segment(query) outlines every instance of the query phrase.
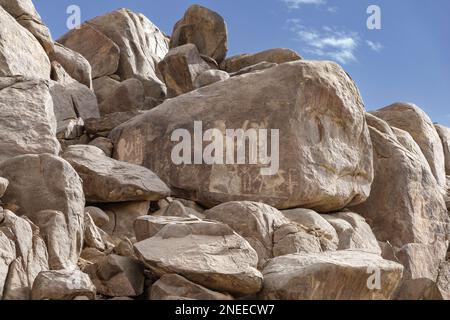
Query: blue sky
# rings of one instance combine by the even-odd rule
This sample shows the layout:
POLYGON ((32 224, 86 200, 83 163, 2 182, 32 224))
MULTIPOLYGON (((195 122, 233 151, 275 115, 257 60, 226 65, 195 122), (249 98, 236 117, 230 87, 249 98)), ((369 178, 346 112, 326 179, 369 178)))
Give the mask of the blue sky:
POLYGON ((244 0, 237 1, 223 0, 110 0, 106 1, 84 0, 34 0, 36 7, 56 39, 66 32, 66 7, 76 3, 81 9, 82 21, 122 7, 126 7, 144 14, 170 36, 175 22, 181 18, 186 8, 195 3, 206 6, 220 13, 227 21, 229 33, 229 55, 256 52, 270 48, 283 47, 294 49, 307 59, 322 59, 338 61, 357 83, 368 110, 377 109, 398 101, 414 102, 429 114, 433 121, 450 126, 450 1, 446 0, 244 0), (381 10, 381 30, 369 30, 365 24, 369 15, 366 11, 369 5, 378 5, 381 10))

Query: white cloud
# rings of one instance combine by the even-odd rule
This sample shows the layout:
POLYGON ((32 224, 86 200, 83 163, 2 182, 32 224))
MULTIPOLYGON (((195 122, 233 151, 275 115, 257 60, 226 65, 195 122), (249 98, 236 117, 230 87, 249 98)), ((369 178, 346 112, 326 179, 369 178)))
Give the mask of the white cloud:
POLYGON ((322 27, 322 29, 318 30, 304 26, 297 20, 289 20, 290 30, 294 32, 297 40, 301 42, 305 45, 304 52, 319 56, 323 58, 330 58, 340 63, 345 64, 350 62, 357 61, 355 54, 356 49, 358 48, 359 38, 358 33, 342 31, 329 27, 322 27))
POLYGON ((374 51, 376 52, 380 52, 384 47, 381 43, 377 42, 373 42, 369 40, 366 40, 366 42, 369 48, 374 51))
POLYGON ((298 9, 303 5, 321 5, 326 3, 326 1, 324 0, 282 0, 287 6, 290 9, 298 9))

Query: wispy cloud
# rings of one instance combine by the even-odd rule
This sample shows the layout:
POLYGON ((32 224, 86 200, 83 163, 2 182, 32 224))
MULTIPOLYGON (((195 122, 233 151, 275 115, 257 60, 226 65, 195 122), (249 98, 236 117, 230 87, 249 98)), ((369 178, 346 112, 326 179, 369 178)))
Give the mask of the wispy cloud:
POLYGON ((370 49, 376 52, 380 52, 384 47, 381 43, 377 42, 373 42, 369 40, 366 40, 366 43, 370 49))
POLYGON ((290 9, 298 9, 303 5, 321 5, 326 4, 326 1, 324 0, 282 0, 287 6, 290 9))
POLYGON ((320 29, 311 28, 301 24, 300 19, 289 19, 288 23, 290 30, 295 33, 296 39, 305 45, 304 52, 325 58, 329 58, 346 65, 347 63, 357 61, 355 53, 359 43, 359 37, 357 33, 340 30, 329 27, 323 27, 320 29))

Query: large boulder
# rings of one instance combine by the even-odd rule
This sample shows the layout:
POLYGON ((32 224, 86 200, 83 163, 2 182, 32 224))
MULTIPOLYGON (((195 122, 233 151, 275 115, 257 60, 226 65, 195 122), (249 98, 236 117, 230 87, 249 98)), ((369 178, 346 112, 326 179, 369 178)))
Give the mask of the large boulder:
POLYGON ((298 207, 315 209, 321 212, 328 212, 363 202, 368 197, 373 176, 372 147, 365 119, 362 101, 357 88, 348 76, 337 64, 330 62, 300 61, 283 64, 261 72, 229 79, 168 100, 158 107, 119 126, 112 131, 110 136, 115 146, 114 157, 119 160, 142 165, 157 173, 182 198, 194 200, 207 207, 230 201, 253 201, 266 203, 279 209, 298 207), (259 134, 272 140, 268 148, 261 147, 259 160, 239 156, 238 161, 232 159, 235 136, 224 137, 226 129, 241 129, 242 136, 238 144, 239 155, 246 149, 239 147, 247 133, 253 141, 253 147, 257 147, 256 137, 260 128, 259 134), (206 163, 200 157, 203 153, 201 138, 202 133, 210 129, 218 129, 209 132, 219 143, 206 146, 206 163), (194 165, 191 158, 190 137, 195 137, 196 143, 194 165), (220 147, 222 139, 231 142, 225 164, 225 149, 220 147), (271 144, 272 148, 271 159, 264 158, 264 154, 271 144), (214 159, 208 156, 216 150, 214 159), (181 157, 180 146, 184 148, 181 157))
MULTIPOLYGON (((158 62, 164 58, 168 51, 168 38, 149 20, 144 15, 135 13, 127 9, 121 9, 96 18, 87 22, 87 23, 113 41, 120 48, 120 58, 117 73, 123 81, 130 78, 137 78, 143 81, 144 87, 151 86, 156 82, 160 82, 157 77, 157 73, 156 69, 158 62)), ((147 94, 157 98, 157 94, 147 94)))
POLYGON ((368 113, 367 118, 374 149, 374 160, 375 178, 370 196, 364 203, 351 209, 362 215, 370 225, 378 241, 387 242, 393 247, 392 259, 398 256, 397 251, 402 251, 405 257, 401 259, 406 268, 403 282, 410 284, 402 287, 403 295, 409 295, 408 290, 417 298, 423 298, 418 290, 414 289, 414 281, 423 279, 436 280, 438 266, 440 261, 444 260, 448 245, 448 228, 449 216, 442 196, 441 189, 433 175, 429 165, 419 147, 408 133, 399 129, 394 130, 384 121, 368 113))
POLYGON ((272 63, 279 64, 299 60, 303 58, 295 52, 289 49, 279 48, 271 49, 261 52, 254 54, 244 54, 238 55, 228 58, 221 63, 221 69, 226 71, 229 73, 235 73, 239 71, 253 66, 253 67, 261 63, 272 63))
POLYGON ((43 240, 39 234, 39 229, 25 217, 24 219, 5 209, 3 213, 3 218, 0 222, 0 241, 2 245, 0 251, 2 254, 0 258, 0 288, 3 289, 0 294, 4 300, 29 300, 33 283, 40 272, 48 270, 48 258, 46 246, 43 240))
POLYGON ((219 63, 225 59, 228 50, 227 37, 227 27, 225 21, 219 14, 199 5, 193 5, 187 9, 182 19, 175 24, 170 41, 170 48, 174 48, 180 46, 190 43, 195 44, 200 52, 205 55, 214 59, 219 63))
POLYGON ((35 279, 32 290, 32 300, 72 300, 78 297, 85 297, 94 301, 96 293, 96 289, 88 275, 78 270, 58 270, 56 271, 43 271, 35 279))
POLYGON ((5 208, 9 208, 19 215, 30 215, 43 210, 53 210, 61 212, 64 214, 68 239, 67 239, 70 250, 70 254, 64 257, 67 263, 76 264, 83 245, 84 219, 84 212, 85 200, 82 187, 82 181, 70 164, 62 159, 50 154, 44 154, 40 155, 27 155, 15 157, 0 164, 0 176, 5 177, 11 182, 2 200, 5 204, 5 208))
POLYGON ((92 68, 92 75, 93 79, 114 74, 117 70, 119 64, 120 50, 118 46, 109 38, 88 24, 84 24, 77 28, 73 29, 58 40, 59 43, 83 55, 89 62, 92 68))
POLYGON ((83 119, 100 118, 100 113, 96 97, 94 92, 84 85, 77 82, 75 82, 65 86, 66 92, 70 95, 73 103, 73 106, 77 113, 79 117, 83 119))
POLYGON ((141 82, 137 79, 131 78, 120 83, 113 91, 109 93, 108 97, 100 104, 99 108, 102 115, 106 115, 119 112, 131 112, 139 110, 144 109, 145 97, 144 87, 141 82))
POLYGON ((153 300, 177 300, 181 299, 198 300, 232 300, 233 298, 228 295, 213 291, 194 283, 181 276, 174 274, 165 274, 158 281, 153 284, 151 288, 150 299, 153 300))
POLYGON ((370 253, 357 251, 338 251, 318 254, 310 254, 302 253, 273 258, 263 271, 264 279, 264 287, 260 295, 262 299, 295 300, 389 300, 393 294, 402 277, 403 268, 400 264, 383 259, 378 255, 370 253))
POLYGON ((426 113, 414 104, 401 103, 397 103, 376 111, 371 114, 386 121, 391 126, 408 132, 419 146, 428 162, 431 168, 432 172, 438 183, 443 189, 446 185, 445 163, 443 147, 437 131, 432 122, 426 113))
POLYGON ((49 153, 58 154, 60 150, 60 146, 56 138, 56 129, 57 124, 53 110, 53 103, 48 84, 41 80, 29 80, 22 77, 5 77, 0 79, 0 133, 0 162, 19 155, 28 154, 49 153))
POLYGON ((55 47, 53 52, 50 57, 52 61, 57 61, 71 77, 80 83, 83 84, 89 88, 92 88, 92 69, 88 61, 80 54, 58 43, 55 43, 55 47))
POLYGON ((445 162, 445 167, 446 175, 450 175, 450 128, 437 124, 436 123, 435 127, 443 145, 445 162))
POLYGON ((70 147, 64 152, 63 156, 75 169, 83 180, 83 188, 87 201, 92 202, 113 202, 136 201, 145 200, 156 201, 166 197, 170 194, 169 188, 152 172, 146 168, 128 163, 118 161, 107 157, 103 151, 96 147, 87 145, 76 145, 70 147))
POLYGON ((258 254, 259 259, 258 266, 263 267, 267 261, 275 256, 291 253, 304 252, 321 252, 320 241, 302 229, 298 228, 278 210, 265 204, 252 202, 227 202, 204 212, 206 218, 224 223, 229 226, 240 235, 245 238, 258 254), (310 243, 313 244, 311 249, 310 243))
POLYGON ((174 97, 191 91, 195 89, 194 82, 199 75, 205 71, 210 69, 209 65, 202 59, 195 45, 191 44, 187 44, 171 49, 162 61, 158 64, 158 68, 164 80, 168 90, 168 97, 174 97))
POLYGON ((9 184, 9 181, 7 179, 0 177, 0 199, 3 196, 9 184))
POLYGON ((0 0, 0 6, 8 12, 12 16, 16 19, 16 21, 31 33, 40 43, 44 49, 48 53, 46 54, 51 54, 54 49, 53 41, 49 30, 42 21, 41 17, 36 10, 31 0, 0 0))
POLYGON ((94 135, 100 135, 100 136, 104 135, 108 136, 111 130, 123 123, 124 123, 133 118, 139 115, 143 114, 143 111, 130 111, 126 112, 117 112, 105 115, 100 118, 93 118, 85 120, 85 128, 88 133, 94 135))
POLYGON ((220 81, 224 81, 230 78, 230 76, 227 72, 219 70, 206 70, 198 75, 195 79, 194 83, 194 87, 197 89, 206 86, 220 81))
MULTIPOLYGON (((49 59, 46 53, 40 44, 33 35, 24 28, 0 5, 0 19, 2 27, 0 29, 0 77, 20 75, 32 78, 36 78, 49 79, 51 68, 49 59)), ((14 1, 5 1, 9 3, 14 1)))
POLYGON ((257 254, 247 241, 235 233, 227 225, 215 222, 199 221, 193 223, 186 224, 180 223, 166 225, 153 237, 137 243, 134 245, 137 255, 156 275, 161 276, 165 274, 178 274, 192 281, 209 289, 221 292, 226 292, 238 295, 249 295, 259 292, 262 286, 262 275, 256 268, 258 260, 257 254))

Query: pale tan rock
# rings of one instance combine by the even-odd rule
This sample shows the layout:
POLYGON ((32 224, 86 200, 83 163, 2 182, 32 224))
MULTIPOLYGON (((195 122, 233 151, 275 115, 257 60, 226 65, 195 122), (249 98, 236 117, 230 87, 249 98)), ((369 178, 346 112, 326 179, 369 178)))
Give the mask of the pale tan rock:
POLYGON ((70 256, 68 262, 76 263, 82 248, 84 227, 84 214, 85 200, 82 187, 82 182, 75 170, 71 167, 69 163, 55 156, 47 154, 40 155, 31 155, 19 156, 11 159, 0 164, 0 176, 6 177, 10 182, 9 186, 6 193, 2 199, 6 206, 16 207, 16 213, 20 215, 26 215, 45 210, 53 210, 63 212, 67 226, 67 232, 69 236, 70 256))
POLYGON ((52 210, 42 210, 44 211, 35 212, 28 214, 29 218, 39 227, 40 233, 46 244, 48 253, 49 267, 51 270, 74 269, 76 265, 77 254, 73 252, 72 244, 65 216, 63 212, 52 210))
POLYGON ((152 214, 155 216, 178 217, 194 218, 198 218, 202 219, 205 218, 204 214, 190 207, 186 206, 181 202, 177 200, 173 200, 165 207, 161 209, 154 213, 152 214))
POLYGON ((213 291, 192 282, 181 276, 174 274, 167 274, 162 276, 159 280, 152 285, 150 297, 151 300, 173 300, 173 297, 197 300, 233 300, 233 298, 229 295, 213 291))
POLYGON ((131 78, 120 83, 114 91, 110 93, 106 99, 101 103, 99 107, 100 111, 103 116, 109 114, 120 112, 127 112, 140 110, 144 109, 145 97, 144 92, 144 88, 141 82, 137 79, 131 78))
POLYGON ((282 214, 291 221, 296 223, 305 227, 313 233, 318 235, 323 251, 333 251, 337 250, 339 242, 338 234, 334 228, 326 219, 316 212, 312 210, 297 208, 299 209, 283 210, 282 214))
POLYGON ((231 77, 233 77, 246 74, 264 70, 274 67, 278 65, 277 63, 265 62, 261 62, 244 68, 236 72, 230 74, 231 77))
POLYGON ((258 263, 258 267, 262 268, 268 260, 275 256, 304 251, 320 252, 320 245, 318 240, 314 236, 310 235, 304 230, 292 223, 278 210, 262 203, 250 202, 227 202, 204 212, 207 219, 221 222, 226 224, 232 229, 248 241, 258 254, 259 259, 258 263))
POLYGON ((79 119, 72 119, 64 120, 58 123, 56 135, 58 139, 62 139, 71 140, 78 138, 82 136, 84 132, 84 122, 82 118, 77 118, 79 119))
POLYGON ((54 46, 52 38, 49 30, 44 24, 40 16, 36 10, 31 0, 0 0, 0 5, 12 16, 16 19, 16 21, 29 31, 41 44, 45 51, 49 54, 54 50, 54 46))
POLYGON ((142 294, 144 289, 144 266, 140 261, 130 258, 114 255, 110 255, 89 266, 85 270, 89 275, 97 289, 97 293, 110 297, 134 297, 142 294))
POLYGON ((77 81, 71 77, 63 67, 58 61, 55 60, 51 62, 51 79, 60 84, 64 86, 68 85, 77 81))
POLYGON ((182 225, 188 227, 191 225, 196 224, 200 221, 199 219, 192 217, 164 216, 153 216, 145 215, 147 216, 142 216, 136 219, 134 223, 134 230, 137 241, 139 242, 153 237, 166 226, 174 224, 182 225))
POLYGON ((217 13, 199 5, 192 5, 185 13, 183 18, 175 24, 170 41, 170 48, 178 47, 190 43, 196 45, 200 53, 212 58, 219 63, 225 59, 228 50, 227 37, 227 27, 223 18, 217 13))
POLYGON ((67 85, 65 88, 72 98, 74 107, 76 109, 78 116, 84 119, 96 118, 100 118, 100 113, 99 108, 96 97, 94 92, 84 85, 77 82, 67 85))
MULTIPOLYGON (((0 230, 0 300, 3 300, 3 295, 5 283, 7 279, 10 264, 16 259, 16 251, 14 242, 10 239, 2 232, 0 230)), ((2 219, 0 219, 0 228, 2 223, 4 215, 3 211, 0 210, 0 217, 3 213, 2 219)))
POLYGON ((106 250, 106 246, 103 240, 98 228, 95 224, 92 218, 89 214, 90 213, 85 213, 85 221, 84 242, 84 246, 87 247, 94 248, 100 251, 104 251, 106 250))
POLYGON ((96 138, 89 143, 89 145, 96 147, 103 151, 107 157, 112 157, 113 149, 114 146, 113 145, 111 140, 107 138, 101 137, 97 137, 99 138, 96 138))
POLYGON ((119 112, 105 115, 100 118, 95 118, 89 119, 85 121, 85 127, 86 131, 90 134, 99 134, 106 133, 106 137, 111 130, 123 123, 124 123, 133 118, 144 113, 143 111, 129 111, 127 112, 119 112))
POLYGON ((437 124, 435 124, 435 127, 440 138, 443 146, 445 163, 445 170, 447 175, 450 175, 450 128, 437 124))
POLYGON ((191 91, 195 89, 194 82, 199 75, 210 69, 209 65, 202 59, 198 50, 194 44, 186 44, 181 46, 170 49, 170 50, 163 60, 158 64, 158 68, 163 78, 168 90, 168 97, 174 97, 191 91))
POLYGON ((350 249, 369 252, 381 255, 381 249, 375 236, 364 218, 355 213, 346 211, 333 214, 326 214, 322 215, 335 229, 338 235, 339 241, 338 250, 345 250, 350 249))
POLYGON ((109 218, 107 214, 102 210, 100 208, 94 207, 90 206, 92 207, 86 207, 85 209, 85 213, 89 214, 97 227, 101 228, 109 223, 109 218))
POLYGON ((271 63, 280 64, 293 61, 302 60, 302 57, 292 50, 288 49, 280 48, 271 49, 261 52, 254 54, 243 54, 235 56, 228 58, 221 63, 221 69, 226 71, 229 73, 233 73, 238 72, 243 69, 249 67, 254 66, 260 63, 271 63))
MULTIPOLYGON (((19 217, 6 209, 4 212, 4 218, 0 225, 0 233, 7 237, 15 247, 15 259, 10 263, 7 277, 3 287, 3 300, 29 300, 31 292, 32 285, 37 275, 42 271, 48 270, 48 256, 46 247, 44 242, 40 236, 38 228, 26 218, 19 217)), ((5 258, 10 260, 11 256, 5 258)))
POLYGON ((450 262, 447 261, 440 264, 439 273, 437 280, 437 287, 441 296, 443 300, 450 300, 450 262))
POLYGON ((134 224, 137 219, 148 214, 150 205, 150 201, 136 201, 134 202, 127 202, 110 204, 102 205, 101 207, 109 217, 109 223, 103 226, 102 229, 106 232, 111 235, 131 237, 135 237, 134 230, 134 224))
POLYGON ((149 20, 144 15, 133 12, 127 9, 120 9, 115 11, 88 21, 87 24, 91 26, 112 40, 120 48, 120 58, 117 73, 122 80, 133 78, 137 78, 142 81, 147 95, 155 98, 159 98, 165 95, 164 89, 157 77, 156 67, 159 61, 162 60, 168 51, 168 38, 149 20))
POLYGON ((2 26, 0 29, 0 39, 2 39, 0 46, 0 77, 20 75, 31 78, 50 79, 51 68, 49 59, 46 53, 34 36, 23 27, 0 5, 0 19, 2 26))
POLYGON ((72 95, 66 88, 67 82, 66 84, 62 84, 55 81, 49 81, 49 90, 51 97, 53 101, 53 110, 58 124, 66 120, 72 119, 76 119, 77 115, 73 103, 72 95))
POLYGON ((52 97, 49 92, 49 88, 45 82, 41 80, 28 80, 22 77, 7 77, 5 78, 0 78, 0 130, 2 133, 0 136, 0 162, 19 155, 45 153, 58 154, 60 150, 60 146, 56 138, 56 128, 57 124, 53 110, 53 106, 52 97))
POLYGON ((77 28, 73 29, 58 40, 59 43, 83 55, 89 62, 92 68, 92 77, 93 79, 114 74, 117 70, 119 63, 120 53, 120 49, 113 41, 97 30, 88 24, 84 24, 77 28))
POLYGON ((438 183, 443 189, 446 183, 445 172, 445 161, 442 143, 436 130, 431 120, 426 113, 414 104, 401 103, 397 103, 373 112, 376 117, 380 118, 386 121, 390 126, 398 128, 408 132, 419 146, 428 162, 431 168, 432 172, 438 183))
POLYGON ((199 221, 191 224, 168 224, 153 237, 135 244, 135 249, 138 256, 152 272, 159 276, 170 273, 178 274, 198 284, 219 292, 227 292, 238 295, 249 295, 260 291, 262 284, 262 276, 256 269, 258 258, 257 254, 247 241, 232 231, 227 225, 215 222, 199 221))
POLYGON ((155 201, 163 198, 169 195, 170 191, 166 185, 151 171, 142 167, 112 159, 106 156, 102 150, 93 146, 83 145, 70 146, 64 153, 63 156, 75 169, 83 180, 83 188, 87 201, 101 203, 113 202, 136 201, 146 200, 155 201))
POLYGON ((279 209, 301 207, 323 212, 337 210, 363 202, 368 197, 373 176, 372 149, 360 96, 353 82, 338 65, 328 62, 299 61, 284 64, 261 72, 229 79, 168 100, 158 107, 119 126, 111 132, 110 137, 115 145, 114 158, 141 165, 151 169, 176 192, 176 196, 195 201, 208 208, 221 203, 232 201, 254 201, 266 203, 279 209), (279 144, 279 170, 274 169, 275 175, 261 175, 261 169, 268 167, 264 165, 176 165, 170 156, 176 144, 170 140, 175 129, 186 129, 193 136, 194 119, 202 122, 204 132, 209 129, 242 128, 269 129, 268 140, 271 139, 270 129, 281 129, 279 144), (321 99, 312 98, 320 94, 321 99))
POLYGON ((404 132, 400 134, 398 130, 393 131, 385 121, 368 114, 367 119, 370 129, 374 150, 374 158, 375 178, 370 196, 365 203, 352 208, 353 211, 362 215, 370 225, 378 241, 390 243, 396 256, 402 256, 400 260, 405 267, 405 274, 399 296, 416 299, 425 298, 417 286, 422 286, 423 280, 436 281, 438 267, 440 262, 444 260, 448 246, 448 230, 449 219, 440 188, 435 179, 428 163, 411 136, 404 132))
POLYGON ((50 57, 51 61, 57 61, 66 71, 72 78, 83 84, 89 88, 92 88, 92 70, 90 65, 88 61, 80 54, 58 43, 55 43, 54 51, 50 57))
POLYGON ((99 105, 111 95, 111 93, 115 92, 116 90, 120 85, 120 81, 116 80, 109 76, 105 76, 93 80, 93 85, 94 91, 97 97, 97 100, 99 105))
POLYGON ((6 190, 9 184, 9 181, 7 179, 0 177, 0 198, 2 197, 6 190))
POLYGON ((215 83, 220 81, 224 81, 230 78, 230 76, 227 72, 219 70, 206 70, 200 74, 196 77, 194 82, 194 86, 196 89, 215 83))
POLYGON ((43 271, 37 276, 34 282, 32 292, 32 300, 73 300, 77 297, 82 296, 86 297, 90 300, 95 300, 96 289, 88 275, 78 270, 59 270, 57 271, 43 271))
POLYGON ((379 255, 351 250, 353 251, 339 251, 316 254, 302 253, 278 257, 271 260, 264 270, 264 287, 260 295, 264 300, 389 300, 392 296, 401 279, 403 268, 400 264, 382 259, 379 255), (368 285, 373 283, 370 278, 376 270, 380 270, 380 289, 375 290, 368 285))

